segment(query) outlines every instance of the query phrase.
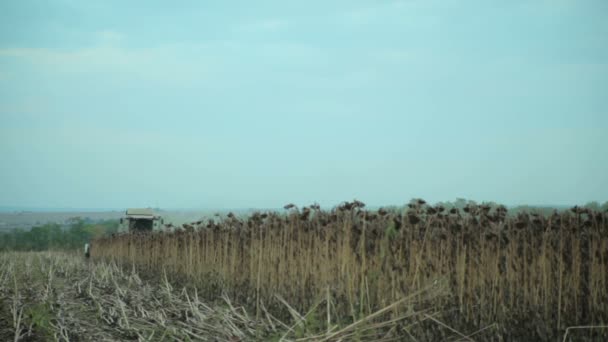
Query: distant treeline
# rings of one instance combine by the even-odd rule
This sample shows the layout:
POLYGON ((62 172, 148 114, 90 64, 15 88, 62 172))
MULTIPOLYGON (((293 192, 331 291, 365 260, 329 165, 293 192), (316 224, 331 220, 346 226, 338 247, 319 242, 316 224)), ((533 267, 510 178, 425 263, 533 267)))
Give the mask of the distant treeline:
POLYGON ((82 248, 84 244, 94 238, 111 234, 117 231, 118 227, 118 220, 106 220, 97 222, 93 222, 80 218, 74 218, 68 221, 67 227, 57 224, 45 224, 40 226, 36 226, 29 230, 16 229, 6 232, 0 232, 0 251, 14 250, 19 251, 65 250, 70 249, 82 248))
MULTIPOLYGON (((36 251, 58 249, 71 249, 80 248, 87 242, 94 238, 109 235, 118 231, 118 220, 104 220, 95 222, 87 218, 76 217, 69 220, 67 226, 58 224, 46 224, 34 227, 30 230, 16 229, 6 232, 0 232, 0 250, 36 251)), ((518 206, 509 208, 508 215, 515 215, 520 212, 535 212, 547 216, 557 211, 567 210, 571 207, 537 206, 518 206)), ((443 205, 446 209, 455 208, 462 209, 476 202, 459 198, 454 201, 438 202, 437 205, 443 205)), ((608 201, 602 204, 595 202, 590 202, 583 206, 598 211, 608 211, 608 201)), ((407 210, 407 206, 397 206, 385 207, 388 211, 403 212, 407 210)), ((483 202, 495 208, 500 205, 492 202, 483 202)))
MULTIPOLYGON (((516 215, 521 212, 536 213, 542 214, 546 216, 550 215, 556 211, 560 212, 564 210, 568 210, 573 206, 552 206, 550 205, 542 206, 520 205, 518 206, 512 206, 508 207, 508 211, 509 215, 516 215)), ((468 200, 459 197, 455 202, 440 202, 436 204, 445 206, 447 208, 455 207, 459 209, 462 209, 469 204, 476 204, 476 202, 468 200)), ((596 201, 592 201, 582 206, 579 206, 598 211, 604 211, 608 210, 608 200, 602 204, 596 201)), ((499 203, 489 202, 485 202, 482 204, 487 204, 494 208, 499 206, 499 203)))
MULTIPOLYGON (((512 206, 506 207, 508 210, 507 216, 516 216, 517 214, 525 212, 530 213, 537 213, 546 216, 550 215, 557 211, 558 212, 569 210, 573 206, 554 206, 548 205, 542 206, 520 205, 518 206, 512 206)), ((488 205, 492 208, 503 206, 498 203, 492 202, 484 202, 480 203, 462 198, 458 198, 454 201, 437 202, 435 205, 442 206, 448 210, 452 208, 463 209, 469 205, 476 205, 481 204, 488 205)), ((592 201, 580 207, 591 209, 597 211, 608 211, 608 200, 602 204, 596 201, 592 201)), ((393 212, 405 212, 408 208, 407 204, 404 206, 389 206, 383 208, 393 212)))

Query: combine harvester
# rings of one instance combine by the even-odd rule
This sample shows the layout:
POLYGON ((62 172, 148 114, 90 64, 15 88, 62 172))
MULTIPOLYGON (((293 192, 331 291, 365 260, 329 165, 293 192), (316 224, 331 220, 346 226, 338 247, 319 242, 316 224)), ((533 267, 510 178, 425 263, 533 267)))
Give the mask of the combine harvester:
POLYGON ((118 229, 118 233, 137 232, 143 232, 160 231, 164 229, 164 221, 162 217, 158 215, 156 215, 152 209, 142 208, 131 208, 126 210, 125 217, 120 219, 120 223, 118 229))
MULTIPOLYGON (((167 229, 164 225, 164 220, 160 215, 156 215, 152 209, 146 208, 128 208, 125 213, 125 217, 121 218, 118 229, 118 233, 143 233, 155 231, 162 231, 167 229)), ((86 243, 84 247, 85 258, 90 258, 91 243, 86 243)))

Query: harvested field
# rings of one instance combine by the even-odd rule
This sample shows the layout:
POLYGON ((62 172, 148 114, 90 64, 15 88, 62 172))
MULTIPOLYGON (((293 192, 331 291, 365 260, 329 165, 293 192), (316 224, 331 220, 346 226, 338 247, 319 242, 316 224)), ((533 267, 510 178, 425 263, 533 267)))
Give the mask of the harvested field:
MULTIPOLYGON (((414 311, 396 319, 389 318, 388 312, 407 302, 425 307, 433 298, 446 294, 446 288, 440 284, 431 285, 352 324, 344 325, 332 324, 328 330, 315 310, 299 313, 286 302, 282 304, 294 316, 281 320, 264 310, 264 316, 258 318, 223 294, 212 301, 204 301, 200 290, 195 287, 182 287, 162 276, 141 273, 132 268, 123 268, 112 262, 88 262, 79 255, 56 252, 18 253, 0 253, 0 340, 5 341, 254 341, 332 341, 357 339, 394 340, 398 333, 388 330, 427 324, 444 329, 435 320, 434 313, 428 310, 414 311)), ((326 306, 318 302, 317 309, 322 313, 326 306)), ((455 333, 447 331, 446 336, 459 336, 455 333)))
POLYGON ((0 263, 2 270, 0 281, 0 293, 3 307, 1 340, 44 341, 48 340, 71 341, 113 341, 130 340, 153 341, 176 340, 239 340, 271 332, 266 324, 253 321, 238 308, 222 305, 209 306, 198 299, 196 292, 189 292, 181 288, 175 288, 167 281, 159 279, 154 282, 142 280, 138 273, 122 269, 111 263, 88 263, 79 255, 49 252, 45 253, 0 253, 0 263), (203 338, 198 336, 214 336, 215 339, 203 338))
POLYGON ((405 298, 410 299, 387 313, 390 317, 396 318, 426 309, 440 323, 429 326, 422 324, 408 330, 399 330, 397 335, 412 332, 426 340, 446 339, 455 334, 461 338, 478 331, 480 339, 527 340, 556 340, 571 326, 595 326, 599 328, 570 330, 568 335, 591 340, 608 339, 608 330, 602 327, 608 324, 608 219, 607 213, 580 208, 549 216, 525 212, 510 218, 503 206, 471 205, 462 210, 430 206, 419 200, 411 203, 407 211, 365 210, 362 202, 346 203, 330 211, 322 211, 316 205, 299 210, 290 206, 288 214, 256 213, 243 220, 230 215, 225 218, 198 222, 176 232, 145 235, 122 235, 93 241, 92 256, 98 260, 114 260, 146 272, 166 273, 170 279, 197 285, 204 295, 215 299, 223 293, 252 309, 256 318, 261 319, 268 311, 282 320, 294 315, 292 311, 307 312, 323 298, 329 298, 328 321, 344 325, 356 321, 405 298), (436 283, 445 284, 448 293, 430 298, 411 296, 436 283), (286 302, 294 309, 286 309, 286 302))

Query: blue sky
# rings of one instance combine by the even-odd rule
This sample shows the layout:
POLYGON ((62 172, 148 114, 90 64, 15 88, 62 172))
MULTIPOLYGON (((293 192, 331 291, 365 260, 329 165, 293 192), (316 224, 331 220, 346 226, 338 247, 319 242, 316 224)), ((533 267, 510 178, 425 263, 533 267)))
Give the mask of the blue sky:
POLYGON ((279 207, 286 203, 334 205, 355 197, 371 205, 401 204, 420 196, 432 202, 465 198, 509 204, 577 204, 608 199, 608 1, 305 1, 255 1, 181 2, 180 6, 160 1, 133 2, 56 0, 52 1, 4 1, 0 8, 0 206, 100 208, 146 206, 202 208, 279 207))

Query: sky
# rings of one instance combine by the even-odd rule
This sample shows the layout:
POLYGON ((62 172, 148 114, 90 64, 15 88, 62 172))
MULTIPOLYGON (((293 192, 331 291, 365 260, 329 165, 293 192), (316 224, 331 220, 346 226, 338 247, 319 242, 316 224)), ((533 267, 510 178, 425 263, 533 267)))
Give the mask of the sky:
POLYGON ((0 206, 63 208, 116 208, 148 206, 167 208, 276 208, 288 203, 333 205, 356 198, 370 205, 401 205, 418 196, 432 202, 463 198, 507 204, 542 204, 569 205, 608 200, 608 4, 605 0, 487 1, 418 0, 400 1, 135 1, 21 0, 0 2, 0 206))

